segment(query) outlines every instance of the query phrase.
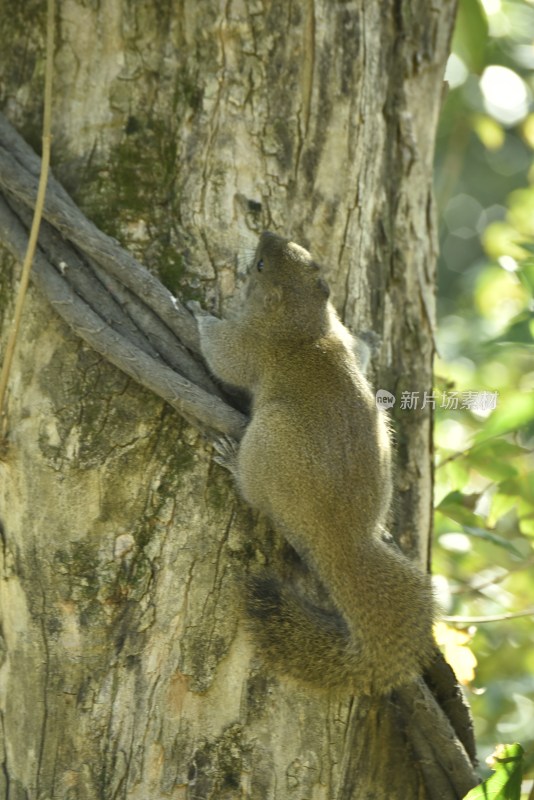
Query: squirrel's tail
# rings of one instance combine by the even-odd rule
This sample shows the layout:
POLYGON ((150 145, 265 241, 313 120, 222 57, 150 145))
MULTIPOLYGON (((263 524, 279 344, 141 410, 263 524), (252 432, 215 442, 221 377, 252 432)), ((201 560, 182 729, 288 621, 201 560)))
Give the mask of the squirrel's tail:
POLYGON ((349 630, 341 614, 321 609, 306 600, 294 589, 270 573, 266 572, 252 578, 248 585, 248 615, 259 622, 254 627, 254 633, 264 656, 274 668, 307 683, 326 688, 350 688, 358 671, 358 654, 350 651, 350 635, 349 630))
POLYGON ((376 631, 377 636, 372 641, 362 630, 362 640, 355 641, 343 616, 338 612, 321 609, 303 597, 300 592, 271 573, 266 572, 249 580, 248 595, 248 615, 258 621, 253 630, 263 655, 274 668, 299 680, 322 688, 347 690, 357 694, 383 694, 415 679, 435 656, 435 646, 430 632, 417 636, 417 630, 398 632, 397 653, 392 652, 386 629, 376 631))

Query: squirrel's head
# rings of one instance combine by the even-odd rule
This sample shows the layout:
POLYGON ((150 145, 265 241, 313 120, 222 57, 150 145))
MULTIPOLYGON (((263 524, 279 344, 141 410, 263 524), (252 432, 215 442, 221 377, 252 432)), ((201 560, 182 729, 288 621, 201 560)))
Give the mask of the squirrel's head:
POLYGON ((248 300, 257 310, 262 310, 265 314, 278 316, 282 323, 291 320, 301 328, 305 319, 307 328, 309 323, 320 322, 326 309, 329 295, 329 286, 320 274, 320 267, 312 258, 308 251, 290 240, 267 231, 262 233, 249 271, 248 300))

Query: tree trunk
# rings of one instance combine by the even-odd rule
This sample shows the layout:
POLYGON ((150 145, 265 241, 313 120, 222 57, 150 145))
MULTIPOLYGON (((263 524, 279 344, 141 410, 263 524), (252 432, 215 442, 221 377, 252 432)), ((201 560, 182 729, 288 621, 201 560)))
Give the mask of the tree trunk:
MULTIPOLYGON (((0 674, 2 761, 0 797, 16 800, 207 799, 346 800, 423 798, 423 782, 391 703, 328 696, 269 673, 243 622, 240 587, 249 564, 281 548, 278 538, 237 497, 227 474, 211 462, 211 452, 202 436, 169 408, 79 341, 34 289, 29 294, 10 384, 6 438, 0 464, 2 663, 0 674)), ((52 162, 55 173, 92 220, 131 250, 181 298, 197 298, 223 316, 242 289, 243 265, 234 253, 254 246, 255 234, 265 227, 292 236, 324 264, 335 304, 348 326, 376 331, 382 343, 373 365, 375 385, 396 395, 397 488, 392 529, 405 551, 427 563, 431 522, 431 412, 399 410, 400 393, 430 391, 435 247, 431 189, 433 147, 455 1, 265 2, 195 3, 58 0, 52 162)), ((42 4, 5 2, 0 12, 0 102, 9 117, 31 143, 39 144, 44 37, 42 4)), ((10 322, 18 269, 4 253, 0 275, 3 342, 10 322)))

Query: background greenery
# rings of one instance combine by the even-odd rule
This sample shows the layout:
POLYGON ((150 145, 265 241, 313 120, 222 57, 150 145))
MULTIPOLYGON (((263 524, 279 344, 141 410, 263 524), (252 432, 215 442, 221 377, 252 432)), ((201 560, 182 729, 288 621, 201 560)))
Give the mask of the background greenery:
MULTIPOLYGON (((534 610, 534 354, 533 339, 534 237, 534 118, 532 98, 534 87, 534 0, 461 0, 451 59, 447 71, 450 88, 443 110, 436 154, 436 189, 440 223, 439 308, 436 373, 436 501, 434 566, 442 605, 448 615, 487 616, 534 610), (488 400, 497 391, 495 410, 469 408, 470 402, 486 390, 488 400), (458 400, 458 409, 444 407, 446 398, 458 400)), ((492 752, 496 742, 521 742, 526 751, 526 775, 534 779, 534 615, 474 624, 451 623, 441 628, 442 640, 466 684, 475 719, 481 761, 492 752)))

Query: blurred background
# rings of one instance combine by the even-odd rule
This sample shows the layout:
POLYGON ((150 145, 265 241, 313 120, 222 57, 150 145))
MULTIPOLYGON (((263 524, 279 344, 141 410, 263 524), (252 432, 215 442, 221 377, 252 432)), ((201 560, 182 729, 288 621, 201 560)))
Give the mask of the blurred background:
POLYGON ((439 637, 464 684, 474 714, 480 758, 483 762, 498 742, 521 742, 527 753, 527 792, 534 777, 534 311, 534 0, 460 0, 458 19, 446 76, 450 88, 443 108, 436 155, 436 193, 440 233, 437 351, 435 371, 436 421, 436 499, 434 565, 437 589, 445 614, 465 618, 440 624, 439 637))

